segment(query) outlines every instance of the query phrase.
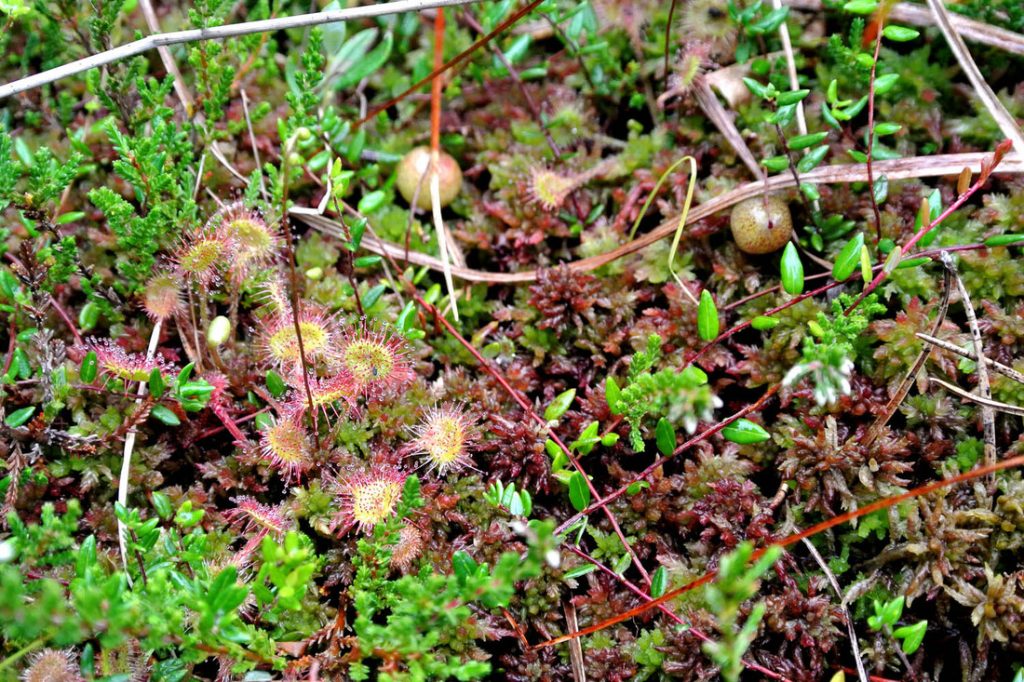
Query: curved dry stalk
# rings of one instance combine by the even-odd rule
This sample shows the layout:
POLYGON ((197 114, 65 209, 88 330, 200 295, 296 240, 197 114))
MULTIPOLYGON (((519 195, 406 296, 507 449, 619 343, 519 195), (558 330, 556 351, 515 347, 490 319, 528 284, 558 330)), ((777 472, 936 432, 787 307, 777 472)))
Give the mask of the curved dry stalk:
POLYGON ((1024 407, 1009 404, 982 397, 967 391, 955 385, 931 376, 930 381, 937 384, 965 400, 979 404, 984 408, 999 411, 1017 416, 1024 417, 1024 407))
POLYGON ((956 56, 961 67, 974 89, 977 95, 996 122, 1003 134, 1012 141, 1015 149, 1019 154, 1024 154, 1024 135, 1015 119, 999 100, 981 73, 961 37, 953 26, 950 15, 941 0, 927 0, 937 25, 942 32, 951 50, 956 56))
MULTIPOLYGON (((122 464, 119 477, 117 500, 123 507, 127 507, 127 500, 132 456, 137 434, 138 423, 133 423, 126 436, 124 446, 122 464)), ((119 548, 122 564, 126 576, 128 575, 127 558, 127 537, 128 530, 120 518, 117 519, 119 548)), ((150 337, 146 355, 146 362, 151 361, 154 357, 162 326, 162 321, 158 319, 155 323, 150 337)), ((147 390, 147 382, 143 381, 138 384, 135 403, 136 407, 140 405, 147 390)))
MULTIPOLYGON (((968 40, 1020 55, 1024 55, 1024 35, 959 15, 954 14, 949 17, 951 25, 959 35, 968 40)), ((934 25, 932 14, 927 8, 909 3, 899 3, 890 8, 888 16, 894 20, 917 26, 925 27, 934 25)), ((782 0, 785 4, 796 9, 807 11, 820 11, 823 7, 821 0, 782 0)))
MULTIPOLYGON (((958 175, 964 167, 980 173, 982 161, 992 160, 992 153, 977 152, 914 157, 874 163, 874 170, 887 175, 890 180, 958 175)), ((685 225, 694 224, 742 201, 766 193, 795 187, 795 181, 790 174, 778 174, 763 182, 751 182, 716 197, 691 209, 686 217, 685 225)), ((591 271, 648 246, 675 233, 679 225, 679 214, 667 219, 653 230, 607 253, 567 263, 569 268, 578 272, 591 271)), ((801 181, 823 184, 865 182, 867 178, 863 164, 845 164, 818 168, 801 176, 801 181)), ((514 273, 500 273, 462 267, 451 266, 451 274, 467 281, 491 284, 518 284, 536 281, 539 271, 535 269, 514 273)), ((443 272, 443 262, 427 254, 410 252, 407 258, 403 247, 384 240, 364 238, 363 247, 372 252, 443 272)), ((341 234, 341 224, 335 221, 300 209, 292 215, 319 231, 334 236, 341 234)), ((998 173, 1024 173, 1024 156, 1012 152, 1004 157, 998 169, 998 173)))
POLYGON ((0 99, 103 66, 158 48, 207 40, 220 40, 258 33, 272 32, 395 14, 420 11, 427 9, 470 4, 481 0, 395 0, 391 2, 349 8, 225 25, 209 28, 184 30, 153 35, 0 86, 0 99))
MULTIPOLYGON (((922 340, 932 345, 974 361, 978 360, 977 355, 952 343, 928 334, 918 332, 916 336, 922 340)), ((1014 369, 984 355, 983 359, 990 369, 1015 381, 1024 384, 1024 374, 1014 369)))

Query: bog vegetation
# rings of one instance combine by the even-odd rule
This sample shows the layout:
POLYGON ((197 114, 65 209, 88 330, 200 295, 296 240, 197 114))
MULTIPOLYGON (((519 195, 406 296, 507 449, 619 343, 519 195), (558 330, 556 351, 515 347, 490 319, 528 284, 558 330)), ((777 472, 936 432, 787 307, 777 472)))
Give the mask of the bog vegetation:
POLYGON ((917 4, 870 0, 453 0, 395 3, 194 0, 0 0, 0 619, 0 680, 645 680, 1019 679, 1024 639, 1024 437, 1024 134, 1024 8, 1015 0, 917 4), (107 51, 150 35, 197 29, 126 56, 107 51))

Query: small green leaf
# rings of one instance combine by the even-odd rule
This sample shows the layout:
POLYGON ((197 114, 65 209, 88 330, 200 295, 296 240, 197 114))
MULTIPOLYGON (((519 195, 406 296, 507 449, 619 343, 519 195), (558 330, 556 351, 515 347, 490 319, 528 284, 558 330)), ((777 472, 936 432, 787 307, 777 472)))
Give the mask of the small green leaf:
POLYGON ((932 258, 928 257, 918 257, 905 260, 900 262, 896 269, 908 269, 918 267, 932 261, 932 258))
POLYGON ((667 572, 664 566, 659 566, 651 576, 650 596, 655 599, 663 595, 665 592, 668 582, 667 572))
POLYGON ((802 90, 788 91, 779 93, 776 99, 779 105, 790 105, 798 103, 807 97, 810 92, 808 89, 800 89, 802 90))
POLYGON ((876 0, 851 0, 843 5, 844 10, 851 13, 865 15, 875 12, 878 7, 876 0))
POLYGON ((362 197, 358 203, 358 212, 364 215, 368 215, 374 212, 383 206, 387 196, 385 190, 375 190, 362 197))
POLYGON ((287 389, 286 385, 283 379, 278 373, 273 370, 269 370, 266 375, 265 382, 269 393, 275 398, 281 397, 287 389))
POLYGON ((33 415, 36 409, 36 406, 28 406, 14 411, 7 415, 4 422, 7 427, 16 428, 21 426, 28 422, 33 415))
POLYGON ((724 428, 722 432, 724 437, 730 441, 739 444, 750 444, 762 442, 770 439, 770 434, 761 426, 742 417, 724 428))
POLYGON ((591 494, 584 476, 577 471, 572 473, 569 479, 569 492, 570 502, 577 511, 583 511, 589 505, 591 498, 591 494))
POLYGON ((645 489, 651 487, 649 483, 645 481, 635 481, 628 486, 626 491, 628 495, 633 496, 637 494, 641 491, 645 489))
POLYGON ((459 580, 464 581, 476 572, 478 564, 468 553, 463 550, 457 550, 452 557, 452 562, 453 572, 459 580))
POLYGON ((1024 242, 1024 234, 1005 234, 991 237, 984 241, 984 245, 991 247, 1004 246, 1024 242))
POLYGON ((860 253, 860 263, 862 278, 866 284, 871 282, 873 277, 873 271, 871 259, 867 246, 862 246, 860 253))
POLYGON ((921 34, 916 30, 896 25, 888 25, 883 30, 883 36, 888 39, 897 42, 907 42, 915 39, 921 34))
POLYGON ((798 252, 793 242, 788 242, 785 248, 780 262, 781 280, 783 288, 788 294, 796 296, 802 293, 804 288, 804 269, 798 252))
POLYGON ((781 172, 788 168, 788 157, 784 155, 780 155, 762 160, 761 164, 767 168, 770 172, 781 172))
POLYGON ((773 328, 779 324, 780 320, 772 317, 760 315, 755 317, 751 322, 751 326, 755 329, 761 331, 765 331, 773 328))
POLYGON ((889 122, 884 122, 876 124, 875 128, 875 136, 886 136, 891 135, 899 131, 902 127, 901 125, 889 122))
POLYGON ((90 350, 83 359, 80 369, 79 375, 82 382, 86 384, 92 384, 96 378, 98 369, 97 353, 90 350))
POLYGON ((808 172, 814 169, 823 161, 829 150, 828 145, 821 145, 813 149, 801 158, 797 163, 797 168, 799 172, 804 173, 808 172))
POLYGON ((581 577, 596 570, 596 565, 587 563, 589 564, 583 564, 565 572, 563 576, 563 580, 573 580, 581 577))
POLYGON ((768 87, 755 80, 744 76, 742 80, 751 93, 760 98, 764 99, 768 97, 769 93, 768 87))
POLYGON ((381 256, 375 255, 368 255, 370 256, 365 256, 354 259, 353 264, 355 268, 363 268, 372 266, 382 261, 381 256))
POLYGON ((719 320, 717 308, 711 295, 706 289, 702 291, 700 301, 698 308, 698 334, 702 340, 709 342, 715 339, 719 333, 719 320))
POLYGON ((875 83, 875 89, 876 95, 881 95, 886 93, 892 89, 898 81, 900 77, 899 74, 893 73, 889 74, 884 74, 877 77, 875 83))
POLYGON ((378 284, 373 287, 363 296, 362 301, 364 308, 372 308, 373 306, 380 298, 387 289, 387 286, 383 284, 378 284))
POLYGON ((621 398, 621 390, 614 378, 610 376, 606 378, 605 392, 606 402, 612 415, 617 415, 621 413, 619 406, 621 398))
POLYGON ((860 251, 864 244, 864 238, 863 233, 858 232, 855 236, 846 243, 837 256, 833 268, 833 278, 837 281, 843 281, 850 277, 858 266, 860 259, 860 251))
POLYGON ((789 139, 788 145, 791 150, 800 150, 817 145, 824 141, 828 135, 827 131, 819 132, 796 136, 789 139))
POLYGON ((159 368, 154 368, 150 374, 148 382, 148 389, 151 396, 156 399, 161 398, 165 392, 166 386, 159 368))
POLYGON ((157 404, 153 407, 150 413, 152 417, 165 424, 171 426, 176 426, 181 424, 180 420, 175 413, 166 406, 157 404))
POLYGON ((894 630, 893 636, 902 641, 901 647, 904 653, 908 655, 912 655, 918 650, 922 643, 926 632, 928 621, 919 621, 912 625, 903 626, 894 630))
POLYGON ((170 499, 166 494, 159 492, 153 492, 151 495, 151 500, 154 508, 159 516, 164 519, 170 518, 173 512, 173 508, 170 499))
POLYGON ((550 421, 556 420, 563 416, 568 411, 576 395, 576 389, 572 388, 565 391, 560 394, 549 404, 545 410, 544 415, 545 420, 550 421))
POLYGON ((883 174, 876 178, 875 178, 873 186, 873 193, 875 201, 878 205, 884 203, 888 195, 888 190, 889 184, 887 176, 883 174))
POLYGON ((676 444, 676 434, 674 429, 667 419, 660 417, 655 430, 657 448, 661 454, 667 456, 671 455, 675 448, 676 444))
POLYGON ((80 329, 84 332, 92 330, 98 322, 100 313, 99 307, 94 301, 89 301, 81 309, 78 320, 80 329))

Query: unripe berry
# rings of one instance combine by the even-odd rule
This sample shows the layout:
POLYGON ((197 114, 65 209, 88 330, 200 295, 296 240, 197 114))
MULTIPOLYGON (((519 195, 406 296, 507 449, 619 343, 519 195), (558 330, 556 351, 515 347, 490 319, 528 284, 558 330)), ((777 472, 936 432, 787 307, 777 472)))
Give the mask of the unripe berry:
POLYGON ((784 246, 792 236, 792 221, 788 205, 784 200, 775 196, 762 197, 758 196, 739 203, 733 207, 731 215, 731 230, 737 246, 744 252, 750 254, 765 254, 773 252, 784 246))
MULTIPOLYGON (((397 188, 407 202, 412 203, 415 194, 416 198, 416 206, 427 211, 432 207, 430 187, 430 177, 428 171, 430 165, 431 153, 429 147, 417 147, 406 154, 399 163, 397 171, 397 188)), ((462 172, 454 158, 442 150, 438 159, 439 195, 441 207, 445 207, 453 201, 459 193, 462 183, 462 172)))

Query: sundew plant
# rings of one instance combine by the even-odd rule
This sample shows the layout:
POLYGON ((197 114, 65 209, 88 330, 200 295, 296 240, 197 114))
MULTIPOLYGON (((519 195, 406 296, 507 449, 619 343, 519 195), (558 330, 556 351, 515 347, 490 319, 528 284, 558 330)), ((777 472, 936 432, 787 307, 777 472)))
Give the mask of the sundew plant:
POLYGON ((582 680, 1024 680, 1024 178, 1024 14, 1018 1, 781 0, 0 0, 0 682, 582 680))

